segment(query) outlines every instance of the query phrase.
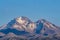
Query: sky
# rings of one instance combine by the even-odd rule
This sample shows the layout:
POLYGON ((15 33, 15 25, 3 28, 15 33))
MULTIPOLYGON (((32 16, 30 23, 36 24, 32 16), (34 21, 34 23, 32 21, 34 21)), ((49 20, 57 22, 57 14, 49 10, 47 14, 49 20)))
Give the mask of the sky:
POLYGON ((36 21, 40 19, 43 19, 47 20, 52 23, 58 26, 60 26, 60 0, 0 0, 0 26, 3 26, 1 25, 6 24, 15 18, 20 16, 24 16, 29 18, 30 19, 35 22, 36 21))

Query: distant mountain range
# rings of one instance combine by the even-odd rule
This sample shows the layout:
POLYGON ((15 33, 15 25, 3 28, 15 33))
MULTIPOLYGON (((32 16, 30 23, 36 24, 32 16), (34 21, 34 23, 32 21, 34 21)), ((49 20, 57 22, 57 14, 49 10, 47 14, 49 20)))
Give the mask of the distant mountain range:
POLYGON ((0 27, 0 40, 60 40, 60 27, 57 26, 49 22, 44 19, 41 19, 36 22, 32 22, 31 20, 26 17, 22 17, 24 16, 15 18, 9 22, 9 23, 4 25, 0 27))

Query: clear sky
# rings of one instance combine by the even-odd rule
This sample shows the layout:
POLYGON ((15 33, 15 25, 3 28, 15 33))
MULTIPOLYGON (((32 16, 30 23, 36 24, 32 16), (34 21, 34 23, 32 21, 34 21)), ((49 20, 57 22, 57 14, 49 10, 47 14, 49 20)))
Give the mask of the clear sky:
POLYGON ((29 18, 33 21, 37 21, 37 20, 42 18, 47 20, 53 23, 54 24, 58 25, 59 27, 60 25, 60 0, 0 0, 0 26, 7 23, 14 18, 20 16, 25 16, 29 18))

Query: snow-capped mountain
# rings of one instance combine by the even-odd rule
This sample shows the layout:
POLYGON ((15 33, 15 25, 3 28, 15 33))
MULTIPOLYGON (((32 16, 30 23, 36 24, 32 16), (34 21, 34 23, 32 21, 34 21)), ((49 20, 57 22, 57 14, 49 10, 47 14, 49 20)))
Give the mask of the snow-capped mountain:
MULTIPOLYGON (((32 22, 29 18, 25 17, 21 16, 23 17, 19 17, 15 18, 9 22, 9 23, 4 25, 0 27, 0 39, 3 40, 5 39, 8 40, 9 37, 10 39, 11 40, 13 40, 11 38, 13 37, 17 37, 17 39, 15 40, 21 40, 19 38, 25 39, 28 40, 35 40, 35 38, 40 38, 39 39, 40 40, 42 36, 42 38, 46 37, 50 37, 50 38, 56 35, 59 35, 60 35, 60 27, 57 26, 49 22, 44 19, 39 20, 36 22, 32 22)), ((14 38, 14 39, 15 39, 16 38, 14 38)), ((59 36, 59 37, 60 37, 60 36, 59 36)), ((37 39, 36 39, 36 40, 37 40, 37 39)))
POLYGON ((49 22, 44 19, 40 19, 42 20, 38 20, 36 23, 37 25, 36 29, 36 33, 41 34, 44 36, 48 36, 46 35, 51 36, 52 36, 56 34, 60 34, 60 27, 58 27, 55 25, 49 22))

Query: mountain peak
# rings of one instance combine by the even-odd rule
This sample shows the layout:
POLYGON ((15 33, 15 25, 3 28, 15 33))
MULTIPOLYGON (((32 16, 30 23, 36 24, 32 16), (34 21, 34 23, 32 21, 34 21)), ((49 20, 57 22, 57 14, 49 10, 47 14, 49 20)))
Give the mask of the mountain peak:
POLYGON ((16 22, 20 24, 23 24, 27 22, 32 22, 29 18, 22 16, 15 18, 16 22))
POLYGON ((36 22, 38 23, 44 23, 48 21, 44 19, 43 19, 41 19, 36 22))
POLYGON ((28 19, 28 18, 24 16, 21 16, 16 18, 14 19, 28 19))
POLYGON ((16 21, 21 24, 22 24, 26 21, 22 19, 24 18, 23 17, 19 17, 15 19, 17 20, 16 21))
POLYGON ((21 16, 22 17, 18 17, 14 20, 17 20, 15 21, 21 24, 26 23, 24 22, 30 21, 27 17, 21 16))
POLYGON ((26 17, 23 16, 15 18, 8 23, 9 24, 13 25, 14 24, 25 24, 32 21, 29 21, 31 20, 26 17))
POLYGON ((41 19, 39 20, 43 23, 47 21, 45 19, 41 19))

